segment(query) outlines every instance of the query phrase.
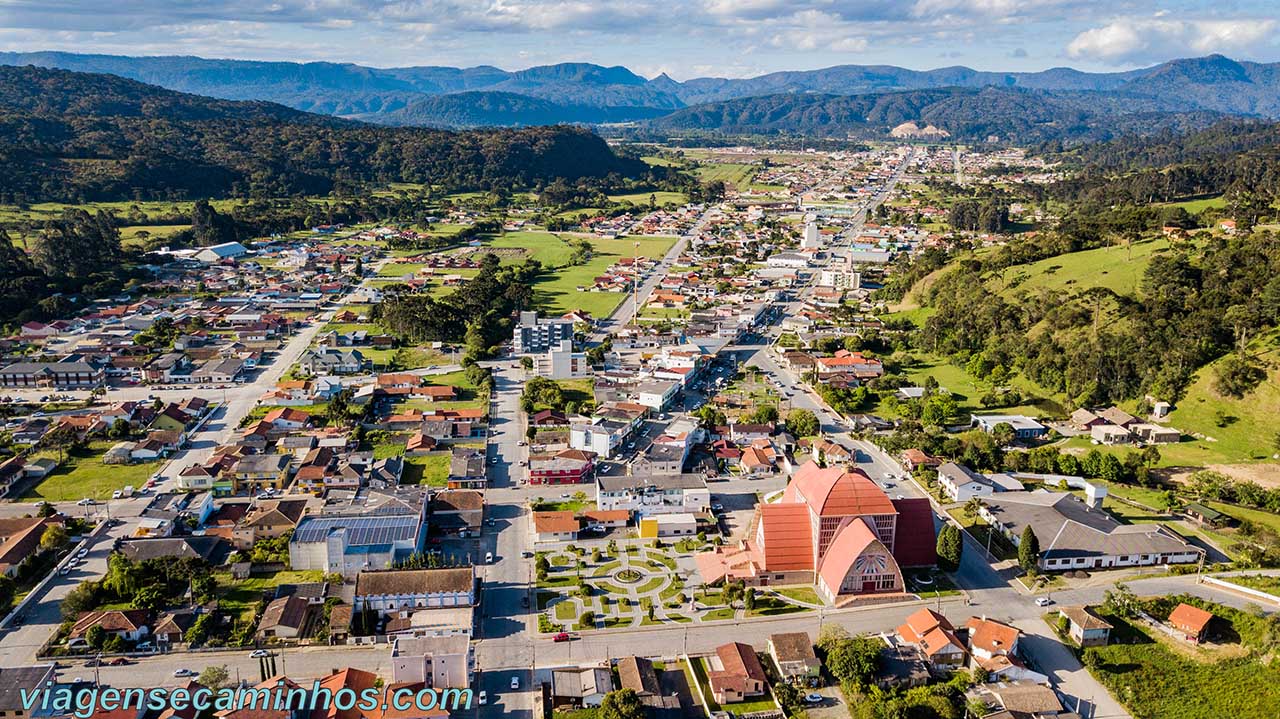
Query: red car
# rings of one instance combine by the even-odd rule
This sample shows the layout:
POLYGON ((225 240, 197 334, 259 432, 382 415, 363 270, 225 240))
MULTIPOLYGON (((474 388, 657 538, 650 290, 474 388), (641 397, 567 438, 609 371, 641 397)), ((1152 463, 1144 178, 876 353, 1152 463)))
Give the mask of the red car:
POLYGON ((553 636, 553 642, 564 642, 571 641, 572 637, 568 633, 564 632, 561 632, 553 636))
POLYGON ((127 658, 123 657, 118 657, 108 662, 109 666, 123 666, 128 665, 131 663, 127 658))

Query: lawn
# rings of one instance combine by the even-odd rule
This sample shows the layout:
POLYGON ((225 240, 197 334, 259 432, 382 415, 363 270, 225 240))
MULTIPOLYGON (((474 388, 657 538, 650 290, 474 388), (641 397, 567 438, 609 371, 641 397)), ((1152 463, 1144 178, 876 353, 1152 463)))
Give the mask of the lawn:
POLYGON ((777 594, 802 603, 818 605, 824 604, 813 588, 806 586, 797 586, 795 587, 771 587, 770 590, 777 594))
POLYGON ((746 612, 746 617, 773 616, 797 612, 810 611, 806 608, 795 605, 773 597, 761 596, 756 598, 754 608, 746 612))
MULTIPOLYGON (((109 441, 95 441, 88 444, 84 449, 69 451, 64 462, 48 476, 24 492, 20 499, 31 501, 45 500, 53 502, 78 500, 84 498, 109 499, 113 492, 127 486, 142 487, 151 476, 163 467, 164 462, 155 462, 115 465, 103 464, 100 457, 116 443, 109 441)), ((56 458, 55 454, 44 454, 51 457, 56 458)))
POLYGON ((451 456, 448 452, 441 452, 415 457, 406 457, 401 482, 405 484, 423 484, 433 487, 443 487, 447 485, 451 456))
POLYGON ((1118 617, 1103 615, 1113 625, 1111 645, 1093 649, 1101 662, 1091 671, 1137 719, 1155 718, 1166 719, 1269 719, 1280 715, 1280 667, 1249 656, 1209 662, 1181 656, 1154 639, 1141 629, 1118 617))
POLYGON ((686 680, 692 690, 696 686, 706 701, 709 709, 713 712, 720 711, 720 706, 715 700, 711 691, 704 659, 700 657, 689 657, 684 665, 686 680))
POLYGON ((268 577, 253 577, 241 580, 232 579, 230 572, 215 571, 214 576, 218 590, 219 608, 231 614, 240 613, 243 621, 253 621, 252 613, 265 591, 272 591, 281 584, 297 584, 323 581, 323 571, 299 571, 285 570, 268 577))
POLYGON ((735 618, 736 614, 736 610, 728 607, 725 607, 708 611, 703 617, 704 621, 726 620, 735 618))
POLYGON ((962 507, 948 510, 948 514, 952 517, 984 548, 988 546, 988 540, 991 553, 999 560, 1015 559, 1017 555, 1017 550, 1008 539, 998 532, 993 532, 982 518, 971 518, 964 514, 962 507))

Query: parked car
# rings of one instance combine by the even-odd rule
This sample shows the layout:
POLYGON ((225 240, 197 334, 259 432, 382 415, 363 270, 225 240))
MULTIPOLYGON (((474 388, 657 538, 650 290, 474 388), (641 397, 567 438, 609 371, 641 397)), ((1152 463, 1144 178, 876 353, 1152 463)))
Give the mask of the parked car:
POLYGON ((568 633, 564 632, 560 632, 553 636, 553 641, 558 643, 563 642, 571 641, 571 637, 568 633))
POLYGON ((486 552, 485 559, 485 563, 490 564, 494 562, 494 556, 492 552, 486 552))
POLYGON ((128 658, 124 657, 116 657, 107 663, 111 666, 125 666, 131 664, 131 662, 128 658))
POLYGON ((181 668, 174 671, 173 676, 177 678, 189 677, 193 677, 199 675, 195 671, 185 668, 181 668))
POLYGON ((487 705, 487 692, 483 690, 479 692, 477 701, 479 705, 487 705))
POLYGON ((271 654, 267 650, 263 649, 259 649, 252 652, 251 651, 250 658, 260 658, 267 657, 271 654))
POLYGON ((1037 606, 1044 607, 1048 606, 1054 603, 1054 600, 1048 597, 1039 597, 1035 599, 1035 603, 1037 606))
POLYGON ((820 704, 825 701, 825 697, 823 695, 815 693, 809 693, 804 698, 804 702, 807 704, 820 704))
POLYGON ((519 689, 520 685, 519 676, 512 676, 510 686, 513 691, 519 689))
POLYGON ((96 504, 95 500, 91 498, 84 498, 76 503, 79 506, 87 506, 91 505, 96 504))

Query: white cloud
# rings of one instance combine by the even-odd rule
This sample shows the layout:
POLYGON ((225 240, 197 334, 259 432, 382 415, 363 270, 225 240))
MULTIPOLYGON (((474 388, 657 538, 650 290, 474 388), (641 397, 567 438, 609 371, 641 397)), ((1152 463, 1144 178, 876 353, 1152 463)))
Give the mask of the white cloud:
POLYGON ((1080 32, 1067 46, 1067 54, 1074 59, 1097 60, 1117 64, 1156 62, 1178 57, 1222 53, 1238 56, 1252 54, 1273 43, 1273 34, 1277 28, 1277 20, 1262 18, 1249 18, 1222 20, 1172 19, 1165 12, 1153 17, 1120 17, 1105 25, 1080 32))

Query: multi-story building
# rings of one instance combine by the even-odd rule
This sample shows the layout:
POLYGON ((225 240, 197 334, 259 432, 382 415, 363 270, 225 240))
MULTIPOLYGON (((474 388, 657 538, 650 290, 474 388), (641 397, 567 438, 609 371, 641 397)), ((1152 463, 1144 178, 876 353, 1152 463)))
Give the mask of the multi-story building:
POLYGON ((572 379, 590 376, 591 368, 585 354, 581 352, 574 352, 571 339, 560 340, 558 345, 541 354, 535 354, 533 358, 533 370, 536 375, 551 379, 572 379))
POLYGON ((513 352, 518 355, 544 353, 554 347, 560 347, 560 343, 565 340, 572 341, 574 332, 572 320, 560 318, 539 318, 537 312, 524 311, 520 313, 520 322, 513 330, 513 352))
POLYGON ((705 477, 698 474, 672 474, 668 475, 656 475, 596 476, 596 502, 599 510, 626 510, 642 516, 660 514, 706 512, 710 505, 710 494, 705 477))

